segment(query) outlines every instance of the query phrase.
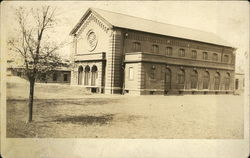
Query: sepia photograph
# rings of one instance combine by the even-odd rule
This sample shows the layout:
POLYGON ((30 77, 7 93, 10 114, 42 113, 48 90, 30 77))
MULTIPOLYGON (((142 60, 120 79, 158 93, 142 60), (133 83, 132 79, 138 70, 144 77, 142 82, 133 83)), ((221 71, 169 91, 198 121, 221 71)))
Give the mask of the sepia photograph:
MULTIPOLYGON (((5 88, 1 86, 1 98, 6 97, 5 101, 1 101, 1 138, 7 141, 37 139, 42 141, 53 138, 57 140, 63 138, 81 140, 90 139, 94 141, 103 140, 173 140, 177 139, 190 140, 244 140, 244 147, 241 152, 231 151, 241 156, 249 154, 249 143, 244 139, 249 139, 249 29, 249 6, 247 2, 193 1, 180 2, 176 1, 159 2, 119 1, 54 1, 6 1, 1 4, 1 70, 5 70, 1 75, 1 81, 5 88)), ((224 157, 217 152, 213 157, 224 157)), ((47 158, 46 154, 38 157, 47 158)), ((6 154, 16 156, 13 152, 6 154)))

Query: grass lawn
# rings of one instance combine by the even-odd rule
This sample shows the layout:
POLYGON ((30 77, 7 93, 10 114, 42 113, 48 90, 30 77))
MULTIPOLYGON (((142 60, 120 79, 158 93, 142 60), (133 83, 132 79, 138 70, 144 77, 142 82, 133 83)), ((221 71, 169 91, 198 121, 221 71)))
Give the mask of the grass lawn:
POLYGON ((71 138, 164 138, 182 138, 187 139, 191 138, 204 139, 209 138, 213 139, 218 138, 243 138, 243 96, 225 95, 197 95, 175 96, 132 96, 93 94, 86 92, 83 88, 75 87, 71 87, 68 85, 61 85, 37 84, 35 93, 33 122, 29 124, 25 123, 27 118, 28 90, 28 85, 25 83, 16 83, 12 82, 7 84, 7 137, 71 138))

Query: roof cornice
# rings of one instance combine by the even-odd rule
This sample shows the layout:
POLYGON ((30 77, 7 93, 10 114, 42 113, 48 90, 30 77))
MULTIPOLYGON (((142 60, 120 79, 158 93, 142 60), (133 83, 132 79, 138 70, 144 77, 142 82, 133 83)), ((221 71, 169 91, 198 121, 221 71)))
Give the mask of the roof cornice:
POLYGON ((105 23, 108 27, 113 28, 113 25, 110 23, 99 14, 92 8, 89 8, 84 14, 79 21, 71 31, 69 35, 73 35, 76 34, 79 29, 87 18, 91 13, 98 17, 99 19, 105 23))

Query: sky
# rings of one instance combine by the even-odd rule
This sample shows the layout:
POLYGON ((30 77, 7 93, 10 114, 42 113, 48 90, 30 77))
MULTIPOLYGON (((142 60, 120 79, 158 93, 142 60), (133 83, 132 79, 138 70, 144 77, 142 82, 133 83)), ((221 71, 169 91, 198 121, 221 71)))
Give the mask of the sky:
MULTIPOLYGON (((70 41, 71 39, 69 33, 83 15, 88 8, 92 7, 130 15, 156 21, 192 28, 214 33, 230 43, 237 48, 236 55, 236 65, 244 68, 247 59, 249 52, 249 6, 248 2, 240 1, 153 1, 107 1, 75 1, 77 2, 69 1, 68 2, 62 1, 54 1, 56 2, 48 1, 16 1, 8 2, 1 3, 1 19, 6 27, 2 31, 4 36, 8 37, 16 26, 17 26, 14 17, 15 7, 22 6, 26 8, 37 7, 44 5, 50 5, 57 8, 57 17, 59 21, 58 25, 55 30, 53 39, 60 41, 70 41)), ((70 53, 69 45, 67 45, 59 51, 63 56, 68 57, 70 53)))

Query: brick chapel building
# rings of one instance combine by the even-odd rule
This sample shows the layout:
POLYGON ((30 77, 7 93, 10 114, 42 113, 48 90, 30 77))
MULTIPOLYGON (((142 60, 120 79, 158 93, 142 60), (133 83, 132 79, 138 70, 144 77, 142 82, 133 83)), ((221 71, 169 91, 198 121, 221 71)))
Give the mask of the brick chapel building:
POLYGON ((234 89, 235 63, 235 48, 214 34, 197 30, 167 24, 126 15, 103 10, 90 8, 86 12, 70 33, 73 37, 72 52, 72 60, 73 66, 71 78, 71 84, 89 88, 93 92, 99 92, 109 94, 118 93, 135 94, 139 95, 150 94, 158 94, 211 93, 215 94, 220 93, 232 93, 234 89))

